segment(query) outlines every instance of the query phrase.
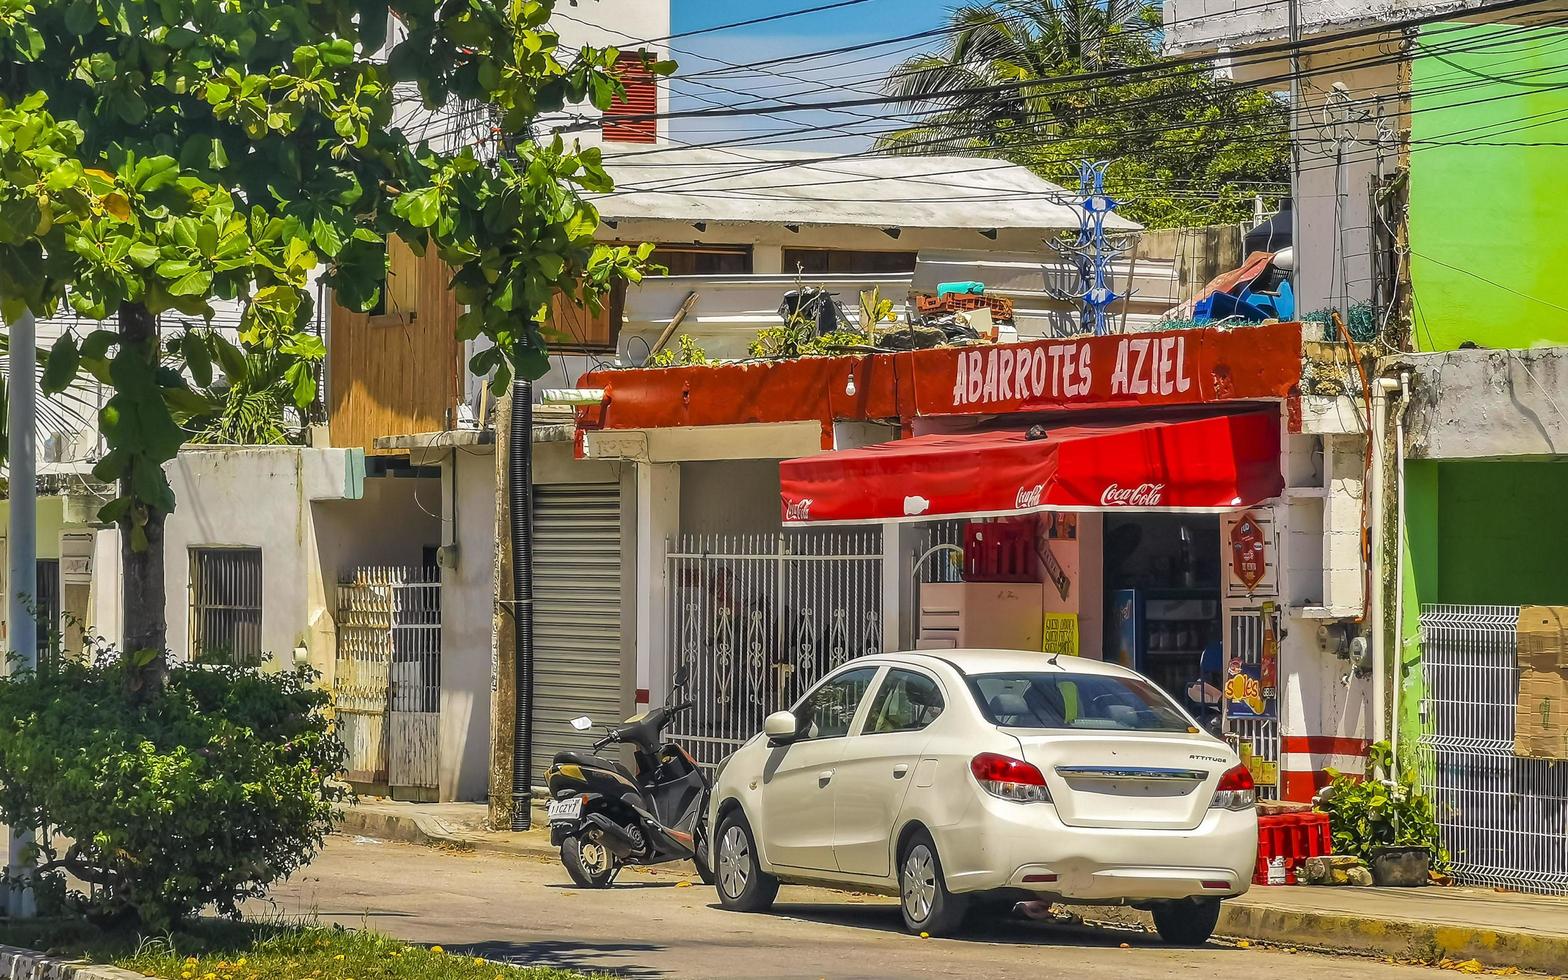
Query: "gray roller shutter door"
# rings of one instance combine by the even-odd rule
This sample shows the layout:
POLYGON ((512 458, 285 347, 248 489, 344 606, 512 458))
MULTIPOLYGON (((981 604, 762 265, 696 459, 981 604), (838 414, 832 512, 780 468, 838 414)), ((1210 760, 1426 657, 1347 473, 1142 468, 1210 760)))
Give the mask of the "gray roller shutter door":
POLYGON ((588 751, 595 735, 576 731, 568 724, 572 718, 588 714, 596 724, 621 722, 628 712, 627 688, 622 669, 621 590, 621 508, 619 484, 538 485, 534 489, 535 684, 534 701, 533 778, 538 787, 555 753, 564 749, 588 751))

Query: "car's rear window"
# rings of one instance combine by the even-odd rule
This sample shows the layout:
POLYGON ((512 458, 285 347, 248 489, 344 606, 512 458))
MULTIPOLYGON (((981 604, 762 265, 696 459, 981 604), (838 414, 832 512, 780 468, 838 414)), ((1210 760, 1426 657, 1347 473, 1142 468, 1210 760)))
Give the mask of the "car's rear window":
POLYGON ((1160 691, 1144 679, 1095 674, 1012 672, 969 676, 968 683, 981 711, 995 724, 1002 727, 1046 729, 1178 732, 1192 732, 1192 722, 1160 691))

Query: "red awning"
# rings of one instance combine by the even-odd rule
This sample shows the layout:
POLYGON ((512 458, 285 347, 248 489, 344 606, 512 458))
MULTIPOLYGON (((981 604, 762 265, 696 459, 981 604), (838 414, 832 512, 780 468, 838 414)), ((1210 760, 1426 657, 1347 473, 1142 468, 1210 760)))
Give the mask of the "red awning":
POLYGON ((1030 439, 1027 430, 1015 429, 926 436, 784 461, 780 469, 784 524, 790 525, 1020 514, 1046 510, 1089 511, 1120 509, 1172 511, 1223 511, 1255 505, 1282 493, 1279 418, 1268 411, 1194 418, 1043 428, 1044 438, 1030 439))

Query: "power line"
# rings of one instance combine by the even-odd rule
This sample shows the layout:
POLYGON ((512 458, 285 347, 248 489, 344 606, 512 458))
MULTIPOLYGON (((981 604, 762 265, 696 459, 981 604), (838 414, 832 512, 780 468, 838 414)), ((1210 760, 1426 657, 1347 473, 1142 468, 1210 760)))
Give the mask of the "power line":
POLYGON ((782 12, 776 14, 689 31, 674 33, 660 38, 650 39, 648 43, 655 43, 679 37, 691 37, 770 22, 837 9, 861 5, 873 0, 837 0, 837 2, 806 8, 782 12))

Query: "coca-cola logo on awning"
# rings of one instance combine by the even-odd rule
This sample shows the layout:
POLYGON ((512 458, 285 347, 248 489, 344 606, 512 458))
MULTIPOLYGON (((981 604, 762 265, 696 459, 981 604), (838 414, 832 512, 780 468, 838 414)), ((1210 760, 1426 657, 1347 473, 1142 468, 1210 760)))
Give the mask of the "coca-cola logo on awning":
POLYGON ((1015 508, 1020 510, 1039 506, 1043 493, 1043 484, 1037 484, 1031 487, 1027 486, 1018 488, 1015 498, 1015 508))
POLYGON ((1101 494, 1101 506, 1146 507, 1153 507, 1160 505, 1165 485, 1154 483, 1143 483, 1133 487, 1121 487, 1114 483, 1107 486, 1101 494))
POLYGON ((808 521, 811 507, 814 501, 811 497, 792 502, 786 502, 785 509, 785 519, 789 521, 808 521))

